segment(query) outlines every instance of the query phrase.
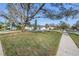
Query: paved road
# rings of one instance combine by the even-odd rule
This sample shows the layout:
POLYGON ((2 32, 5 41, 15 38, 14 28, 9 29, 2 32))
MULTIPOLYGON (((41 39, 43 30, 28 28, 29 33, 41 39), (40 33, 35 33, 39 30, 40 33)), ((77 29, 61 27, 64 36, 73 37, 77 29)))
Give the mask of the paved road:
POLYGON ((61 39, 57 53, 57 56, 79 56, 79 49, 71 38, 67 33, 63 33, 61 39))

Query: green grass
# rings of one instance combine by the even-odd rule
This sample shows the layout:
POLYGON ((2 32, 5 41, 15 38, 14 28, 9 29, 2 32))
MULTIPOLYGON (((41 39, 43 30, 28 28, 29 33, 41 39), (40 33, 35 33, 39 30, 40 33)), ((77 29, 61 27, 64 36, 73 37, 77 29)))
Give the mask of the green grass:
POLYGON ((79 49, 79 35, 74 33, 69 33, 69 34, 75 43, 78 47, 79 49))
POLYGON ((33 32, 24 32, 12 33, 1 35, 0 34, 0 38, 2 43, 3 50, 5 55, 12 56, 17 56, 15 55, 20 56, 26 56, 24 55, 31 56, 49 56, 56 55, 56 54, 58 47, 61 36, 61 33, 57 32, 52 32, 54 31, 50 32, 42 32, 44 33, 40 32, 35 32, 37 33, 33 32))

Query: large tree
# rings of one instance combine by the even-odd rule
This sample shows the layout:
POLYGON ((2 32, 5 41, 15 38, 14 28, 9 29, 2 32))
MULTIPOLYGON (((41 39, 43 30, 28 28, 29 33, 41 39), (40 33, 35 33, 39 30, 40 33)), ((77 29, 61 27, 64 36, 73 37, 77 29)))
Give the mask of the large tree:
POLYGON ((11 24, 14 23, 21 22, 21 25, 22 31, 25 31, 25 26, 28 26, 26 25, 31 23, 29 22, 33 19, 38 18, 47 18, 55 20, 58 19, 58 20, 63 18, 67 18, 66 19, 70 17, 73 18, 79 13, 78 9, 75 9, 74 6, 79 7, 78 5, 79 5, 79 4, 68 4, 56 3, 47 4, 43 3, 15 3, 13 4, 7 4, 8 13, 7 11, 7 13, 3 12, 0 13, 0 17, 1 16, 7 19, 8 19, 11 24), (66 5, 71 6, 67 8, 66 6, 65 8, 66 5))
POLYGON ((21 21, 19 22, 21 22, 22 30, 23 31, 25 31, 25 26, 29 24, 30 22, 30 20, 34 19, 34 18, 39 12, 43 7, 45 4, 32 4, 28 3, 29 4, 20 3, 22 4, 8 4, 8 8, 7 6, 11 19, 12 17, 13 22, 21 21), (36 6, 38 5, 38 7, 36 6))

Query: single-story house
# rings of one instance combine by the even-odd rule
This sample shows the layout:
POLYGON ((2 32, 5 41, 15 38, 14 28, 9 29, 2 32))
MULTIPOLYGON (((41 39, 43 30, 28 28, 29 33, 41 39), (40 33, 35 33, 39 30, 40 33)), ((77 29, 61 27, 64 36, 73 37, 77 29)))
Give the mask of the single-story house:
MULTIPOLYGON (((45 26, 41 25, 39 27, 38 25, 36 31, 47 31, 55 29, 54 28, 54 26, 49 26, 47 29, 45 26)), ((29 31, 30 31, 34 30, 34 26, 26 26, 25 29, 29 31)))
POLYGON ((35 28, 32 26, 31 27, 27 26, 26 25, 25 29, 31 31, 35 28))

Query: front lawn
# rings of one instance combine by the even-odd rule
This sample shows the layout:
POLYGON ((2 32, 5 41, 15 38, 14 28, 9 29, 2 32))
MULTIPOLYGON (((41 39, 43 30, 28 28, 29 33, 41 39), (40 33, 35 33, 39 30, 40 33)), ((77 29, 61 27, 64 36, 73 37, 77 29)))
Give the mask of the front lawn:
POLYGON ((0 35, 1 43, 2 41, 3 50, 5 55, 12 56, 12 55, 15 56, 15 55, 20 56, 26 56, 24 55, 28 56, 31 55, 29 56, 34 56, 38 55, 39 56, 43 56, 56 55, 56 54, 58 47, 61 36, 61 33, 52 31, 53 32, 22 32, 12 33, 0 35))
POLYGON ((79 49, 79 35, 74 33, 71 33, 69 34, 75 43, 78 47, 79 49))

